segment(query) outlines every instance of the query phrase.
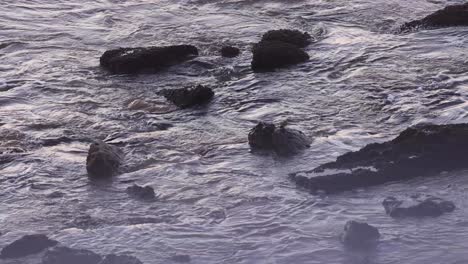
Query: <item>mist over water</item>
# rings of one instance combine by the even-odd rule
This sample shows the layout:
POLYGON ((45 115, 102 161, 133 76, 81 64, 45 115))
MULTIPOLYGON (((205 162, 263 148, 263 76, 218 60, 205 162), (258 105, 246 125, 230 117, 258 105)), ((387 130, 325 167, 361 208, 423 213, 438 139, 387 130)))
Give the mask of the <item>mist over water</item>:
MULTIPOLYGON (((392 139, 407 127, 423 122, 442 124, 468 122, 468 59, 467 50, 468 28, 459 27, 401 34, 393 33, 402 23, 422 17, 447 5, 464 1, 338 0, 299 1, 131 0, 2 0, 0 7, 0 178, 0 248, 25 234, 44 233, 70 247, 89 249, 104 254, 114 252, 134 255, 147 264, 171 263, 170 257, 179 254, 191 255, 191 263, 238 263, 385 264, 468 263, 468 171, 451 172, 429 179, 418 179, 329 196, 311 194, 298 188, 286 177, 289 173, 311 169, 346 152, 356 150, 370 143, 392 139), (157 45, 193 44, 202 52, 197 58, 157 74, 135 75, 111 75, 99 67, 99 58, 106 49, 157 45), (250 68, 251 47, 267 30, 280 28, 298 29, 309 32, 315 41, 305 49, 311 58, 307 63, 269 73, 253 73, 250 68), (292 158, 251 154, 247 140, 248 131, 259 121, 281 122, 287 120, 290 127, 299 129, 313 140, 311 148, 292 158), (380 203, 387 195, 427 193, 453 201, 458 209, 439 218, 394 220, 386 215, 380 203), (124 173, 110 181, 94 182, 87 177, 85 162, 89 144, 96 139, 103 139, 120 147, 126 154, 124 173), (376 250, 369 253, 348 252, 337 238, 348 220, 366 221, 379 228, 382 238, 376 250), (179 110, 157 93, 166 88, 179 88, 201 83, 212 87, 216 95, 208 106, 179 110), (159 197, 155 203, 131 199, 124 190, 133 183, 152 186, 159 197), (241 48, 241 56, 233 59, 220 58, 218 50, 225 43, 241 48), (145 101, 144 107, 128 107, 136 100, 145 101), (68 139, 58 144, 44 144, 64 137, 68 139)), ((1 263, 24 263, 25 259, 5 261, 1 263)), ((40 260, 30 258, 28 263, 35 264, 40 260)))

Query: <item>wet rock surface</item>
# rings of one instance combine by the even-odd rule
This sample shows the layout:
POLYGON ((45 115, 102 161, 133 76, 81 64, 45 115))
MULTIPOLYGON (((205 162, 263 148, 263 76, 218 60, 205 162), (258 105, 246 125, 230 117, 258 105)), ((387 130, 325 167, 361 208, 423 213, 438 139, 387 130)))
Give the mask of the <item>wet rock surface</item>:
POLYGON ((202 85, 198 85, 198 86, 190 88, 170 89, 164 89, 161 93, 165 98, 173 103, 177 106, 181 108, 185 108, 192 107, 196 105, 200 105, 208 103, 213 97, 214 93, 212 89, 208 87, 202 85))
POLYGON ((176 64, 180 63, 198 55, 198 50, 195 46, 189 45, 175 45, 177 46, 155 47, 133 48, 121 48, 107 51, 100 57, 100 65, 112 73, 124 73, 131 74, 140 72, 144 70, 158 71, 176 64))
POLYGON ((383 143, 376 143, 368 145, 357 152, 351 152, 338 157, 336 161, 322 165, 311 171, 291 174, 291 178, 299 185, 312 191, 325 191, 329 193, 333 193, 348 190, 355 188, 373 186, 389 182, 404 180, 417 177, 437 175, 442 172, 463 169, 468 167, 468 124, 455 124, 445 125, 421 124, 404 130, 396 139, 383 143))
POLYGON ((144 264, 137 258, 132 256, 122 255, 118 255, 110 254, 106 256, 105 257, 99 264, 144 264))
POLYGON ((41 234, 35 234, 33 235, 27 235, 19 239, 8 245, 3 248, 0 254, 0 258, 4 259, 9 258, 18 258, 38 253, 50 247, 55 246, 58 242, 50 239, 46 236, 41 234))
POLYGON ((86 162, 86 167, 89 175, 94 178, 103 178, 110 177, 118 173, 118 170, 122 162, 123 155, 120 150, 116 147, 108 144, 102 141, 98 141, 90 145, 86 162))
POLYGON ((262 42, 265 41, 279 41, 291 44, 301 48, 303 48, 311 44, 312 39, 310 35, 306 32, 302 32, 298 30, 280 29, 278 30, 272 30, 265 33, 262 37, 262 42))
POLYGON ((440 198, 431 196, 423 195, 415 195, 410 197, 404 198, 388 197, 383 201, 382 205, 384 206, 386 213, 392 217, 396 218, 409 217, 437 217, 450 212, 454 211, 456 207, 453 202, 444 200, 440 198))
POLYGON ((240 54, 240 50, 238 48, 230 46, 225 46, 221 48, 220 52, 222 56, 223 57, 232 58, 236 57, 240 54))
POLYGON ((378 229, 368 224, 355 221, 348 221, 344 227, 344 231, 341 237, 342 243, 347 247, 353 249, 364 249, 369 248, 374 246, 380 237, 380 233, 379 233, 378 229))
POLYGON ((136 185, 131 186, 126 189, 126 192, 131 196, 140 199, 147 200, 151 200, 156 198, 156 196, 153 188, 149 186, 139 186, 135 184, 136 185))
POLYGON ((401 31, 405 32, 420 28, 426 28, 430 29, 435 28, 440 28, 460 26, 468 26, 468 3, 464 3, 466 4, 452 5, 448 6, 441 10, 435 12, 419 20, 417 20, 406 23, 401 27, 401 31))
POLYGON ((51 249, 47 251, 43 257, 41 264, 98 264, 102 259, 102 257, 92 251, 80 249, 73 249, 66 247, 60 246, 51 249))
POLYGON ((254 46, 253 51, 253 58, 251 63, 251 67, 254 72, 262 72, 273 71, 278 68, 282 68, 288 66, 305 62, 309 60, 309 55, 304 51, 297 46, 286 42, 278 41, 262 41, 254 46))
POLYGON ((310 140, 300 131, 282 126, 278 127, 273 124, 261 122, 252 129, 249 134, 248 137, 249 144, 253 150, 274 150, 277 154, 285 156, 296 154, 310 146, 310 140))

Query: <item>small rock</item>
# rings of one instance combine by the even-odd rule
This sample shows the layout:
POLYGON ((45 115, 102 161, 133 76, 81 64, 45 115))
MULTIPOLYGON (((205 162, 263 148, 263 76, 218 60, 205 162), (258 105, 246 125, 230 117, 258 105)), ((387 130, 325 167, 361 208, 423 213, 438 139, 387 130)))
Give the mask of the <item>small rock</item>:
POLYGON ((172 260, 172 261, 180 263, 187 263, 191 262, 191 257, 188 255, 176 255, 171 258, 172 260))
POLYGON ((41 264, 98 264, 102 259, 102 257, 92 251, 80 249, 72 249, 67 247, 59 246, 61 247, 56 247, 48 250, 43 257, 41 264))
POLYGON ((131 256, 123 255, 118 255, 110 254, 106 256, 105 257, 99 264, 143 264, 140 260, 135 257, 131 256))
POLYGON ((273 71, 278 68, 282 68, 288 66, 305 62, 309 60, 309 55, 304 51, 295 45, 284 42, 278 41, 262 41, 254 46, 253 51, 253 59, 251 63, 251 67, 254 72, 260 72, 273 71))
POLYGON ((110 177, 117 174, 120 165, 122 160, 122 155, 119 149, 113 146, 111 146, 102 141, 98 141, 92 144, 89 149, 86 163, 88 174, 93 177, 98 178, 110 177))
POLYGON ((135 184, 132 186, 127 188, 126 191, 129 195, 142 199, 148 200, 155 199, 155 193, 153 188, 149 186, 145 186, 143 187, 135 184))
POLYGON ((265 33, 262 38, 262 41, 279 41, 288 43, 294 45, 298 47, 303 48, 307 46, 311 43, 311 36, 306 32, 301 32, 298 30, 281 29, 277 30, 272 30, 265 33))
POLYGON ((224 46, 226 47, 222 47, 221 51, 221 55, 224 57, 231 58, 236 57, 240 54, 240 50, 238 48, 230 46, 224 46))
POLYGON ((29 255, 36 254, 50 247, 55 246, 58 242, 50 239, 46 236, 41 234, 36 234, 32 235, 27 235, 23 237, 4 247, 1 252, 0 257, 4 259, 7 258, 18 258, 23 257, 29 255))
POLYGON ((181 108, 185 108, 204 104, 208 102, 213 98, 214 94, 211 88, 206 87, 201 85, 199 85, 194 88, 169 89, 166 89, 161 92, 165 98, 173 103, 177 106, 181 108))
POLYGON ((455 210, 455 206, 453 202, 444 200, 440 198, 429 196, 415 196, 409 199, 401 200, 394 197, 387 197, 382 203, 385 209, 386 213, 392 217, 396 218, 405 217, 434 217, 441 216, 442 214, 451 212, 455 210))
POLYGON ((348 221, 344 228, 344 232, 341 237, 341 240, 345 246, 350 248, 357 249, 365 249, 373 246, 377 241, 380 237, 380 233, 379 233, 378 229, 368 224, 355 221, 348 221))

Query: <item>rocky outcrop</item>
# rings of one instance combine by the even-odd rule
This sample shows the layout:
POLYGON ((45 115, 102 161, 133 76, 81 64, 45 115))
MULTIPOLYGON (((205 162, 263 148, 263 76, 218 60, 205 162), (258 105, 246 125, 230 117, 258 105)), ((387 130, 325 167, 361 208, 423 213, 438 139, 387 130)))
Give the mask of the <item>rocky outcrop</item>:
POLYGON ((238 48, 230 46, 225 46, 221 48, 220 52, 222 56, 223 57, 232 58, 236 57, 240 54, 240 50, 238 48))
POLYGON ((311 36, 306 32, 302 32, 298 30, 278 29, 280 30, 272 30, 265 33, 262 37, 262 42, 265 41, 279 41, 291 44, 296 46, 300 48, 303 48, 311 44, 312 40, 311 36))
POLYGON ((273 150, 279 155, 287 156, 296 154, 310 146, 310 140, 300 131, 288 128, 284 126, 277 127, 273 124, 265 123, 261 122, 252 129, 249 134, 248 137, 249 144, 253 150, 273 150))
POLYGON ((170 89, 166 89, 160 92, 165 98, 173 103, 177 106, 181 108, 185 108, 192 107, 196 105, 200 105, 205 104, 213 98, 214 94, 213 90, 211 88, 200 85, 190 88, 170 89))
POLYGON ((50 239, 46 236, 41 234, 36 234, 32 235, 27 235, 23 237, 4 247, 1 252, 0 257, 4 259, 7 258, 19 258, 38 253, 50 247, 55 246, 58 242, 50 239))
POLYGON ((353 249, 366 249, 374 246, 380 237, 380 233, 379 233, 378 229, 368 224, 355 221, 348 221, 344 227, 344 231, 341 237, 342 243, 347 247, 353 249))
POLYGON ((468 3, 464 3, 466 4, 452 5, 448 6, 443 9, 438 11, 423 18, 419 20, 412 21, 404 24, 401 28, 401 31, 405 32, 413 30, 419 28, 429 28, 427 29, 435 28, 439 28, 461 26, 468 26, 468 3))
POLYGON ((322 165, 312 171, 290 174, 291 178, 299 185, 312 191, 317 191, 321 190, 330 193, 350 190, 354 188, 373 186, 389 182, 409 179, 421 176, 439 175, 441 172, 468 168, 468 124, 439 125, 427 124, 422 124, 406 129, 396 139, 387 142, 371 144, 356 152, 351 152, 338 157, 336 161, 322 165))
POLYGON ((130 196, 140 199, 147 200, 152 200, 156 198, 155 193, 153 188, 149 186, 144 186, 144 187, 134 184, 134 185, 127 188, 126 191, 130 196))
POLYGON ((189 45, 176 45, 178 46, 155 47, 133 48, 121 48, 107 51, 100 57, 100 65, 106 69, 113 73, 120 74, 122 73, 127 74, 137 73, 145 70, 158 71, 187 60, 198 55, 198 50, 196 47, 189 45))
POLYGON ((80 249, 73 249, 66 247, 61 246, 57 247, 51 249, 47 251, 43 257, 41 264, 86 264, 99 264, 102 259, 102 257, 92 251, 80 249))
POLYGON ((94 178, 103 178, 110 177, 117 174, 120 165, 122 161, 123 155, 119 149, 106 143, 102 141, 98 141, 90 145, 86 162, 86 167, 89 175, 94 178))
POLYGON ((385 209, 386 213, 392 217, 396 218, 409 217, 434 217, 441 216, 442 214, 451 212, 455 210, 455 206, 453 202, 447 201, 440 198, 430 196, 422 195, 417 195, 409 198, 403 199, 399 199, 395 197, 387 197, 382 203, 385 209))
POLYGON ((284 42, 278 41, 262 41, 254 46, 253 51, 253 58, 251 63, 251 67, 254 72, 262 72, 273 71, 278 68, 282 68, 288 66, 305 62, 309 60, 309 55, 304 51, 298 47, 292 44, 284 42))
POLYGON ((98 264, 143 264, 140 260, 135 257, 131 256, 123 255, 117 255, 112 254, 105 256, 105 258, 98 264))

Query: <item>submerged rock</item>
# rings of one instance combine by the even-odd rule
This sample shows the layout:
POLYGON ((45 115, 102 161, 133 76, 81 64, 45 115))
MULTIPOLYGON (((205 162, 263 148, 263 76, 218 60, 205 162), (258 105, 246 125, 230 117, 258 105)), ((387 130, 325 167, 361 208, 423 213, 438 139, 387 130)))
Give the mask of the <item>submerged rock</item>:
POLYGON ((313 191, 321 190, 330 193, 348 190, 355 188, 373 186, 389 182, 409 179, 421 176, 439 175, 441 172, 468 168, 468 124, 435 125, 431 124, 422 124, 406 129, 396 139, 387 142, 371 144, 356 152, 350 152, 338 157, 336 161, 322 165, 312 171, 290 174, 291 178, 299 185, 313 191))
POLYGON ((7 258, 18 258, 38 253, 50 247, 55 246, 58 242, 50 239, 46 236, 42 234, 36 234, 32 235, 27 235, 23 237, 4 247, 1 252, 0 257, 4 259, 7 258))
POLYGON ((251 64, 252 70, 255 72, 273 71, 278 68, 286 67, 288 66, 305 62, 309 60, 309 55, 304 51, 297 46, 292 44, 280 41, 262 41, 254 46, 253 51, 253 58, 251 64))
POLYGON ((41 264, 99 264, 102 259, 102 257, 92 251, 80 249, 73 249, 66 247, 61 246, 57 247, 51 249, 47 251, 43 257, 41 264))
POLYGON ((468 26, 468 3, 464 3, 466 4, 452 5, 448 6, 443 9, 438 11, 423 18, 419 20, 412 21, 404 24, 401 28, 402 32, 410 31, 419 28, 439 28, 459 26, 468 26))
POLYGON ((120 165, 122 161, 122 154, 119 149, 113 146, 109 145, 102 141, 97 141, 91 145, 88 154, 86 164, 87 169, 88 173, 91 177, 100 178, 110 177, 111 176, 117 174, 120 165))
POLYGON ((106 69, 113 73, 137 73, 143 70, 149 70, 158 71, 176 64, 180 63, 198 55, 198 50, 196 47, 189 45, 178 45, 176 46, 156 47, 134 48, 121 48, 107 51, 100 57, 100 65, 106 69))
POLYGON ((345 246, 350 248, 357 249, 365 249, 374 246, 380 237, 380 233, 379 233, 378 229, 368 224, 354 221, 348 221, 344 228, 344 232, 341 237, 341 240, 345 246))
POLYGON ((287 156, 296 154, 305 149, 310 147, 310 141, 302 132, 282 126, 278 128, 273 124, 265 123, 261 122, 254 127, 250 132, 248 136, 249 145, 250 145, 252 149, 269 150, 274 150, 277 154, 287 156))
POLYGON ((181 108, 186 108, 191 107, 197 105, 205 104, 210 101, 214 97, 214 93, 211 88, 200 85, 193 88, 168 89, 163 90, 161 93, 165 98, 173 103, 177 106, 181 108))
POLYGON ((240 50, 238 48, 230 46, 224 46, 220 51, 222 56, 224 57, 231 58, 236 57, 240 54, 240 50))
POLYGON ((140 260, 135 257, 131 256, 123 255, 117 255, 112 254, 105 256, 105 258, 98 264, 143 264, 140 260))
POLYGON ((278 30, 272 30, 265 33, 262 38, 262 41, 279 41, 288 43, 296 46, 302 48, 307 46, 311 43, 312 39, 310 35, 306 32, 302 32, 298 30, 280 29, 278 30))
POLYGON ((386 213, 392 217, 398 218, 403 217, 436 217, 441 215, 445 213, 451 212, 455 210, 455 206, 453 202, 444 200, 440 198, 429 196, 414 196, 410 198, 402 200, 394 197, 387 197, 382 203, 385 209, 386 213))
POLYGON ((141 199, 149 200, 154 199, 156 198, 155 193, 153 188, 149 186, 145 186, 143 187, 135 184, 132 186, 127 188, 126 191, 128 194, 134 197, 141 199))

